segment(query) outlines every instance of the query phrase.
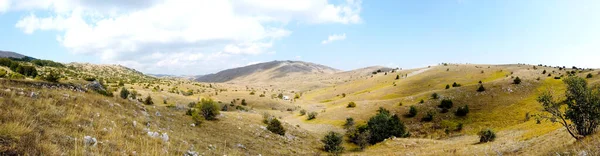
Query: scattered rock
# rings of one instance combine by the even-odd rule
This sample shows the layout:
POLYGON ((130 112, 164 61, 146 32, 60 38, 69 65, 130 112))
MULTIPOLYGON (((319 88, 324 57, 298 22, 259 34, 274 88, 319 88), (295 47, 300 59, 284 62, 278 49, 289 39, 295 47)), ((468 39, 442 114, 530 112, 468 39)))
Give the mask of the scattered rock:
POLYGON ((192 127, 194 127, 197 126, 193 123, 189 125, 192 127))
POLYGON ((153 132, 149 131, 148 133, 147 131, 148 136, 153 137, 159 137, 159 133, 157 132, 153 132))
POLYGON ((159 117, 161 116, 161 115, 159 111, 158 111, 154 114, 159 117))
POLYGON ((168 137, 167 133, 162 133, 161 138, 164 142, 168 142, 169 140, 169 135, 168 137))
POLYGON ((184 156, 199 156, 199 153, 195 151, 189 150, 185 153, 184 152, 184 156))
POLYGON ((217 147, 211 144, 210 144, 208 148, 210 150, 216 150, 217 148, 217 147))
POLYGON ((244 144, 239 143, 236 145, 238 148, 245 149, 247 148, 243 145, 244 144))
POLYGON ((136 127, 137 125, 137 121, 133 121, 132 125, 133 123, 133 127, 136 127))
POLYGON ((30 94, 31 99, 32 98, 37 98, 39 94, 40 93, 32 92, 30 94))
POLYGON ((84 141, 84 145, 89 146, 96 146, 97 144, 97 139, 90 136, 85 136, 83 140, 84 141))

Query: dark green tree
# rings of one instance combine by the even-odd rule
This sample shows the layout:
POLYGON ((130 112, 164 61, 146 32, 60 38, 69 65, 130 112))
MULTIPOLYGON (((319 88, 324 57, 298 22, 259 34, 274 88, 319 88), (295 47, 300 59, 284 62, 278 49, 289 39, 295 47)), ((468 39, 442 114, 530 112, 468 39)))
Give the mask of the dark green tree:
POLYGON ((281 123, 277 118, 273 118, 269 123, 267 127, 268 130, 276 134, 283 135, 285 135, 285 130, 281 123))
POLYGON ((341 146, 343 139, 343 135, 339 133, 331 131, 320 141, 324 144, 323 149, 328 152, 335 154, 343 153, 344 147, 341 146))

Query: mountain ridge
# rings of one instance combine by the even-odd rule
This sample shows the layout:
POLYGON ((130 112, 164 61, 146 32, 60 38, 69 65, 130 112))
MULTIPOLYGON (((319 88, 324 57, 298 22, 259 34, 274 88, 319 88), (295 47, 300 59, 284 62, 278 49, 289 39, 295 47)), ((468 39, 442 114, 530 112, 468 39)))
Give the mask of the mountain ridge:
POLYGON ((308 74, 331 74, 341 72, 341 70, 319 64, 300 61, 294 61, 289 60, 285 61, 274 61, 259 63, 251 65, 224 70, 216 73, 199 76, 194 80, 201 82, 226 82, 247 77, 254 77, 251 79, 262 80, 268 80, 288 76, 295 73, 308 74), (262 75, 266 77, 255 77, 259 75, 262 75))

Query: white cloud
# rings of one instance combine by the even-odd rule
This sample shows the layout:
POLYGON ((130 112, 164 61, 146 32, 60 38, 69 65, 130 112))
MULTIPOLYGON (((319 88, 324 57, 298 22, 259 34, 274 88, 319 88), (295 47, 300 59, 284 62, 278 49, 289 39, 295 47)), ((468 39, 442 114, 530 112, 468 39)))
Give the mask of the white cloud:
POLYGON ((335 41, 344 40, 346 39, 346 35, 345 33, 343 34, 336 34, 328 36, 328 38, 327 39, 322 41, 321 43, 323 44, 327 44, 331 43, 335 41))
POLYGON ((339 4, 332 4, 325 0, 159 0, 132 0, 128 1, 118 0, 95 1, 85 0, 0 0, 0 11, 9 10, 50 11, 50 15, 43 17, 33 13, 20 19, 15 25, 25 33, 30 34, 40 31, 54 30, 60 33, 57 38, 60 44, 74 54, 86 54, 99 56, 103 63, 120 63, 131 66, 141 71, 154 73, 171 72, 170 68, 193 68, 186 70, 184 74, 193 74, 201 68, 199 61, 212 61, 219 59, 235 58, 239 56, 269 54, 275 53, 271 49, 278 40, 291 35, 293 31, 286 29, 287 23, 292 22, 311 24, 329 23, 350 24, 361 22, 361 0, 347 0, 339 4))

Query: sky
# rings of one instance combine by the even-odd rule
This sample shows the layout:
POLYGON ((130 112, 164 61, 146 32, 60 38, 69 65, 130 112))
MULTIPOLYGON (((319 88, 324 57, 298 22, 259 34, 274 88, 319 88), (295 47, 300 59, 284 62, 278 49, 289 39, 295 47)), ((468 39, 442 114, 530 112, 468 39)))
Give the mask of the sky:
POLYGON ((33 57, 64 62, 87 62, 101 64, 118 64, 130 67, 145 73, 183 75, 198 75, 212 73, 226 69, 275 60, 297 60, 321 64, 344 70, 350 70, 374 65, 405 68, 416 68, 445 62, 456 63, 504 64, 521 63, 600 68, 600 1, 594 0, 565 1, 561 0, 374 0, 142 0, 0 0, 0 50, 13 51, 33 57))

